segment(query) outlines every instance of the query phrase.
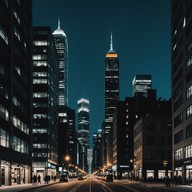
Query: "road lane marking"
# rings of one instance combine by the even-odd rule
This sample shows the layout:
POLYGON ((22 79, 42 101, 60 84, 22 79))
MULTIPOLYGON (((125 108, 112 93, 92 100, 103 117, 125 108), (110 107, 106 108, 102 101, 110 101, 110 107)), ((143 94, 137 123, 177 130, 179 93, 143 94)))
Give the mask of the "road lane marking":
POLYGON ((69 191, 70 192, 76 192, 84 182, 81 183, 69 191))
POLYGON ((91 192, 91 177, 89 180, 89 192, 91 192))
POLYGON ((141 192, 137 190, 130 187, 126 186, 122 184, 117 183, 119 184, 118 185, 122 186, 135 192, 141 192))
POLYGON ((96 180, 95 180, 101 187, 105 192, 115 192, 113 190, 102 182, 101 181, 99 182, 96 180))

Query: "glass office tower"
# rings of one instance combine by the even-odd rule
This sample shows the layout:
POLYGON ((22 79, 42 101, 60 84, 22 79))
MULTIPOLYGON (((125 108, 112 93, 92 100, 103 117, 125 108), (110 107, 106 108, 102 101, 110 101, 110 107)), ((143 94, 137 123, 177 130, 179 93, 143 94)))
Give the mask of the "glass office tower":
POLYGON ((81 154, 79 154, 79 159, 80 165, 83 170, 88 171, 87 158, 87 150, 89 147, 89 102, 87 99, 83 98, 82 98, 77 101, 78 107, 78 140, 80 144, 80 148, 81 154))
POLYGON ((33 151, 32 155, 33 161, 33 174, 41 175, 43 179, 45 175, 49 175, 51 177, 56 175, 56 168, 58 160, 58 85, 57 87, 59 81, 58 76, 59 76, 57 55, 53 37, 51 31, 50 27, 33 27, 33 151))
POLYGON ((32 0, 18 1, 1 0, 0 3, 0 185, 8 185, 25 183, 29 183, 31 180, 31 166, 32 162, 31 157, 31 141, 32 119, 32 73, 31 50, 31 39, 32 17, 32 0))
POLYGON ((184 0, 180 1, 176 0, 172 0, 172 121, 173 154, 173 172, 175 176, 182 178, 182 184, 192 184, 192 11, 192 0, 184 0))
POLYGON ((57 52, 59 63, 58 61, 59 67, 59 99, 58 103, 60 106, 67 105, 68 105, 68 46, 67 37, 65 33, 60 27, 60 20, 58 20, 58 27, 53 33, 54 40, 57 52))

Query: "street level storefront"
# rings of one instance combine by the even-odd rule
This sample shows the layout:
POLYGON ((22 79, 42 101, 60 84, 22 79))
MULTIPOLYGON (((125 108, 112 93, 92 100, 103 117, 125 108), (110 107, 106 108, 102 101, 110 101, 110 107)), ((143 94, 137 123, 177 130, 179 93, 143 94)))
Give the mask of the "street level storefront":
POLYGON ((186 160, 182 161, 175 163, 176 166, 174 170, 174 176, 175 178, 179 178, 178 181, 179 182, 183 184, 190 185, 192 184, 192 160, 186 160))
POLYGON ((150 164, 144 164, 144 167, 141 166, 143 165, 138 165, 136 164, 134 168, 134 175, 136 180, 147 181, 159 181, 163 180, 168 176, 170 178, 172 178, 172 172, 171 167, 170 165, 166 167, 166 170, 161 164, 158 164, 150 166, 150 164))
POLYGON ((53 179, 56 175, 57 177, 57 165, 55 163, 47 162, 34 162, 33 165, 33 169, 32 176, 35 176, 33 175, 39 176, 40 174, 41 180, 42 182, 43 180, 45 177, 46 176, 47 176, 51 179, 53 179))
POLYGON ((175 150, 174 153, 174 167, 173 169, 174 173, 174 177, 179 178, 180 178, 180 182, 183 184, 190 185, 192 184, 192 145, 186 145, 185 147, 181 147, 175 150))
POLYGON ((131 173, 130 175, 131 171, 129 165, 115 165, 113 166, 112 167, 112 171, 111 169, 109 170, 111 174, 112 173, 114 177, 114 178, 118 179, 127 178, 125 179, 131 178, 131 173))
POLYGON ((2 160, 0 160, 0 186, 15 185, 19 184, 28 183, 30 182, 30 173, 31 171, 29 166, 27 165, 19 164, 14 162, 10 162, 2 160))

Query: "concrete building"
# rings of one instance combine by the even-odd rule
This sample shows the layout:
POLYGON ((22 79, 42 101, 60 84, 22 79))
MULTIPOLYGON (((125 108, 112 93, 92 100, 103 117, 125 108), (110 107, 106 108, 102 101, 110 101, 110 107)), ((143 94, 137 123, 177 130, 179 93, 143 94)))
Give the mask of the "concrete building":
POLYGON ((132 161, 133 165, 133 175, 134 179, 147 181, 157 181, 162 180, 162 182, 167 175, 170 178, 172 178, 172 143, 171 110, 171 101, 155 101, 154 112, 151 114, 147 114, 140 117, 134 126, 134 157, 132 161))

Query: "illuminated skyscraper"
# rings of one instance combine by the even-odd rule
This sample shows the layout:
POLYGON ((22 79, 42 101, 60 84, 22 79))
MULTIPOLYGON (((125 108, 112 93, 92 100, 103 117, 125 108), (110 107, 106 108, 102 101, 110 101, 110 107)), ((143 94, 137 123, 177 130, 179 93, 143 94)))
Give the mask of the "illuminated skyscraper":
POLYGON ((31 183, 32 167, 32 163, 31 154, 32 150, 31 145, 32 119, 32 61, 31 63, 32 51, 31 41, 32 34, 31 30, 32 24, 32 0, 18 1, 1 0, 0 3, 0 74, 0 187, 6 185, 13 185, 31 183))
POLYGON ((135 76, 132 83, 133 89, 133 96, 138 96, 136 95, 141 94, 146 97, 148 92, 147 91, 147 90, 152 88, 152 84, 151 75, 135 75, 135 76))
POLYGON ((111 32, 110 50, 107 52, 105 62, 105 131, 106 135, 111 129, 112 124, 113 120, 113 115, 114 117, 116 103, 119 99, 119 62, 118 55, 113 49, 112 33, 111 32))
POLYGON ((54 85, 58 85, 58 64, 57 55, 52 34, 50 27, 33 27, 33 151, 32 155, 33 159, 33 170, 34 174, 41 175, 42 179, 46 175, 56 175, 56 168, 58 160, 58 107, 57 103, 58 99, 58 86, 54 85))
POLYGON ((82 98, 77 102, 78 106, 78 139, 80 146, 79 163, 81 167, 83 170, 88 171, 87 158, 87 150, 89 147, 89 102, 87 99, 83 98, 82 98))
POLYGON ((58 27, 53 33, 54 40, 57 52, 57 54, 59 62, 59 99, 58 103, 60 106, 64 105, 68 105, 68 46, 67 37, 65 33, 60 27, 60 20, 58 20, 58 27))

